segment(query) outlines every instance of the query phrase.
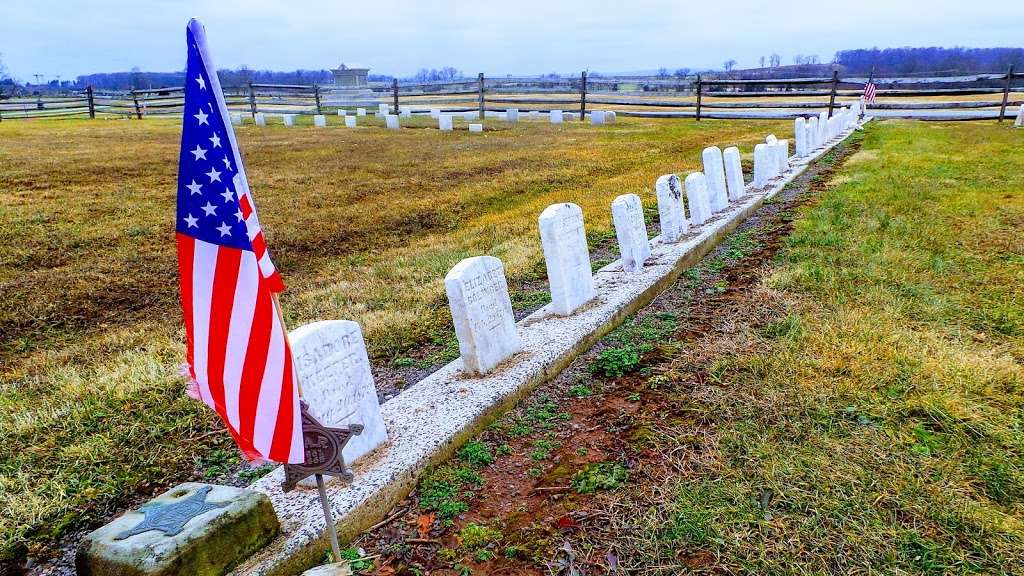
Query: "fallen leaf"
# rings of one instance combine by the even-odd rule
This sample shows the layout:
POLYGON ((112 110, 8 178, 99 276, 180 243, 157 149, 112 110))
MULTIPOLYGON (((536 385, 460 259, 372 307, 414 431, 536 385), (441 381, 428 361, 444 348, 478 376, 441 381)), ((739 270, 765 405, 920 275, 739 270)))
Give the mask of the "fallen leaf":
POLYGON ((435 519, 435 513, 429 513, 418 517, 417 524, 418 531, 421 538, 427 538, 429 535, 435 519))
POLYGON ((578 522, 570 515, 565 515, 555 520, 555 527, 560 530, 565 530, 578 528, 579 526, 578 522))

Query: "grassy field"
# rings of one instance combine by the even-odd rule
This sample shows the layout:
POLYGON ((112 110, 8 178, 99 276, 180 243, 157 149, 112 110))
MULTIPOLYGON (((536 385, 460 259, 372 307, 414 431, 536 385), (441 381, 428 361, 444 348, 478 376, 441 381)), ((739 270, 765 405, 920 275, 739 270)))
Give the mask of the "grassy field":
POLYGON ((837 170, 814 177, 792 200, 772 202, 761 222, 735 234, 655 301, 549 384, 543 386, 425 479, 408 502, 406 517, 365 536, 358 544, 398 571, 418 565, 474 573, 560 573, 713 574, 1024 574, 1024 189, 1024 132, 988 123, 929 124, 892 121, 870 125, 857 150, 837 170), (417 537, 439 542, 433 547, 408 544, 417 537))
MULTIPOLYGON (((116 503, 145 496, 169 482, 192 476, 216 477, 238 459, 207 409, 183 396, 178 368, 183 356, 172 234, 179 122, 152 119, 141 122, 112 120, 4 122, 0 126, 0 431, 0 557, 45 553, 49 540, 86 521, 102 518, 116 503)), ((537 279, 543 272, 535 218, 552 202, 573 201, 582 205, 592 240, 606 238, 611 228, 609 202, 618 194, 636 192, 653 208, 653 180, 662 173, 697 170, 703 146, 738 144, 745 154, 769 131, 787 137, 790 123, 722 121, 700 123, 624 119, 599 129, 584 123, 524 123, 512 128, 490 121, 485 135, 410 129, 395 133, 371 127, 348 130, 245 126, 239 138, 272 253, 289 287, 281 300, 290 325, 330 318, 352 319, 362 324, 372 356, 379 362, 392 362, 417 343, 453 341, 441 279, 463 257, 486 253, 502 258, 513 284, 537 279)))

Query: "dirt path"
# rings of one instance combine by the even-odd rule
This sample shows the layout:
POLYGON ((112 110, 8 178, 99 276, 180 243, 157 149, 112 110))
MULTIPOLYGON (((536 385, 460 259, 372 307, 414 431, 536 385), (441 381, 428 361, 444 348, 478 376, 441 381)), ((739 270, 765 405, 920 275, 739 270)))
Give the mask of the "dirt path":
MULTIPOLYGON (((715 387, 715 357, 726 347, 734 351, 750 346, 739 327, 765 324, 783 311, 758 287, 763 270, 770 265, 792 227, 793 209, 813 199, 837 164, 855 149, 856 143, 828 154, 738 228, 730 237, 641 312, 577 360, 555 379, 539 388, 460 451, 459 456, 427 477, 413 494, 394 509, 384 524, 360 537, 352 546, 374 560, 364 573, 395 574, 599 574, 616 572, 618 543, 631 536, 620 531, 615 506, 622 505, 616 489, 629 482, 631 493, 643 492, 657 502, 665 479, 702 466, 702 452, 717 441, 706 416, 693 402, 693 395, 728 393, 715 387), (689 443, 668 448, 657 440, 669 437, 668 430, 686 429, 689 443), (671 380, 665 376, 670 364, 675 375, 671 380)), ((702 566, 713 562, 712 557, 680 557, 681 565, 702 566)))

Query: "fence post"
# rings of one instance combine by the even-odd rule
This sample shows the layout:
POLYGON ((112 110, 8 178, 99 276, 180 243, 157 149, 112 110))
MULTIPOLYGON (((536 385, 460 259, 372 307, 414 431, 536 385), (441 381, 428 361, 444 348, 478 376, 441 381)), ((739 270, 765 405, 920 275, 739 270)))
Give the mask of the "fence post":
POLYGON ((698 73, 696 80, 696 98, 697 96, 696 105, 696 121, 700 121, 701 117, 702 97, 702 76, 698 73))
POLYGON ((838 70, 833 70, 833 74, 831 84, 830 97, 828 109, 828 117, 831 118, 833 114, 833 110, 837 91, 838 75, 838 70))
POLYGON ((392 89, 393 87, 393 100, 394 114, 399 114, 399 91, 398 82, 397 78, 393 78, 392 89))
POLYGON ((134 88, 131 91, 131 93, 133 98, 134 106, 137 118, 141 120, 142 118, 142 112, 139 104, 138 97, 137 93, 134 88))
POLYGON ((251 81, 248 84, 250 110, 255 123, 255 118, 257 111, 255 96, 253 86, 251 81))
POLYGON ((580 119, 582 122, 585 118, 586 103, 587 85, 587 72, 583 71, 581 74, 580 101, 580 119))
POLYGON ((1011 64, 1006 75, 1006 80, 1004 88, 998 122, 1001 123, 1003 122, 1008 101, 1008 97, 1014 72, 1014 65, 1011 64))
POLYGON ((485 116, 484 84, 484 75, 482 72, 478 74, 478 99, 479 119, 483 120, 485 116))
POLYGON ((320 93, 318 84, 314 83, 313 87, 317 113, 318 115, 322 114, 320 93))
POLYGON ((94 93, 93 88, 91 85, 86 88, 88 108, 90 118, 93 119, 95 118, 95 110, 94 93))

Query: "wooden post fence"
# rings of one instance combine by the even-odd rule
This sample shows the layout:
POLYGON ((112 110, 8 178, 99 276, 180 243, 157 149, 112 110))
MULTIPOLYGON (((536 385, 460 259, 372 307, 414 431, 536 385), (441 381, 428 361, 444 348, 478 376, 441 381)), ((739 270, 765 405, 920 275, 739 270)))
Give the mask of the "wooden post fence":
POLYGON ((702 95, 702 76, 698 73, 696 80, 696 121, 700 121, 701 117, 702 95))
POLYGON ((580 99, 580 119, 582 122, 585 118, 586 105, 587 83, 587 72, 583 71, 581 74, 580 99))
POLYGON ((1014 66, 1010 64, 1006 77, 1006 81, 1004 87, 1001 104, 998 122, 1002 123, 1004 120, 1011 85, 1014 74, 1014 66))
POLYGON ((397 78, 393 78, 392 86, 393 92, 393 113, 397 115, 399 112, 399 91, 398 82, 397 78))
POLYGON ((485 116, 484 82, 484 75, 482 72, 478 74, 478 99, 479 119, 483 120, 485 116))
POLYGON ((319 115, 322 114, 320 92, 318 84, 313 85, 314 90, 314 94, 317 114, 319 115))
POLYGON ((833 111, 835 103, 835 98, 837 93, 838 75, 838 70, 833 70, 833 74, 831 82, 830 96, 828 110, 828 117, 831 118, 833 114, 833 111))
POLYGON ((137 119, 142 119, 142 113, 139 102, 137 93, 134 87, 131 91, 132 96, 137 119))
POLYGON ((89 85, 86 90, 87 99, 89 115, 91 119, 95 119, 95 103, 93 87, 89 85))
POLYGON ((248 96, 251 114, 255 123, 255 118, 257 111, 255 96, 253 87, 252 82, 248 82, 248 90, 249 92, 248 96))

